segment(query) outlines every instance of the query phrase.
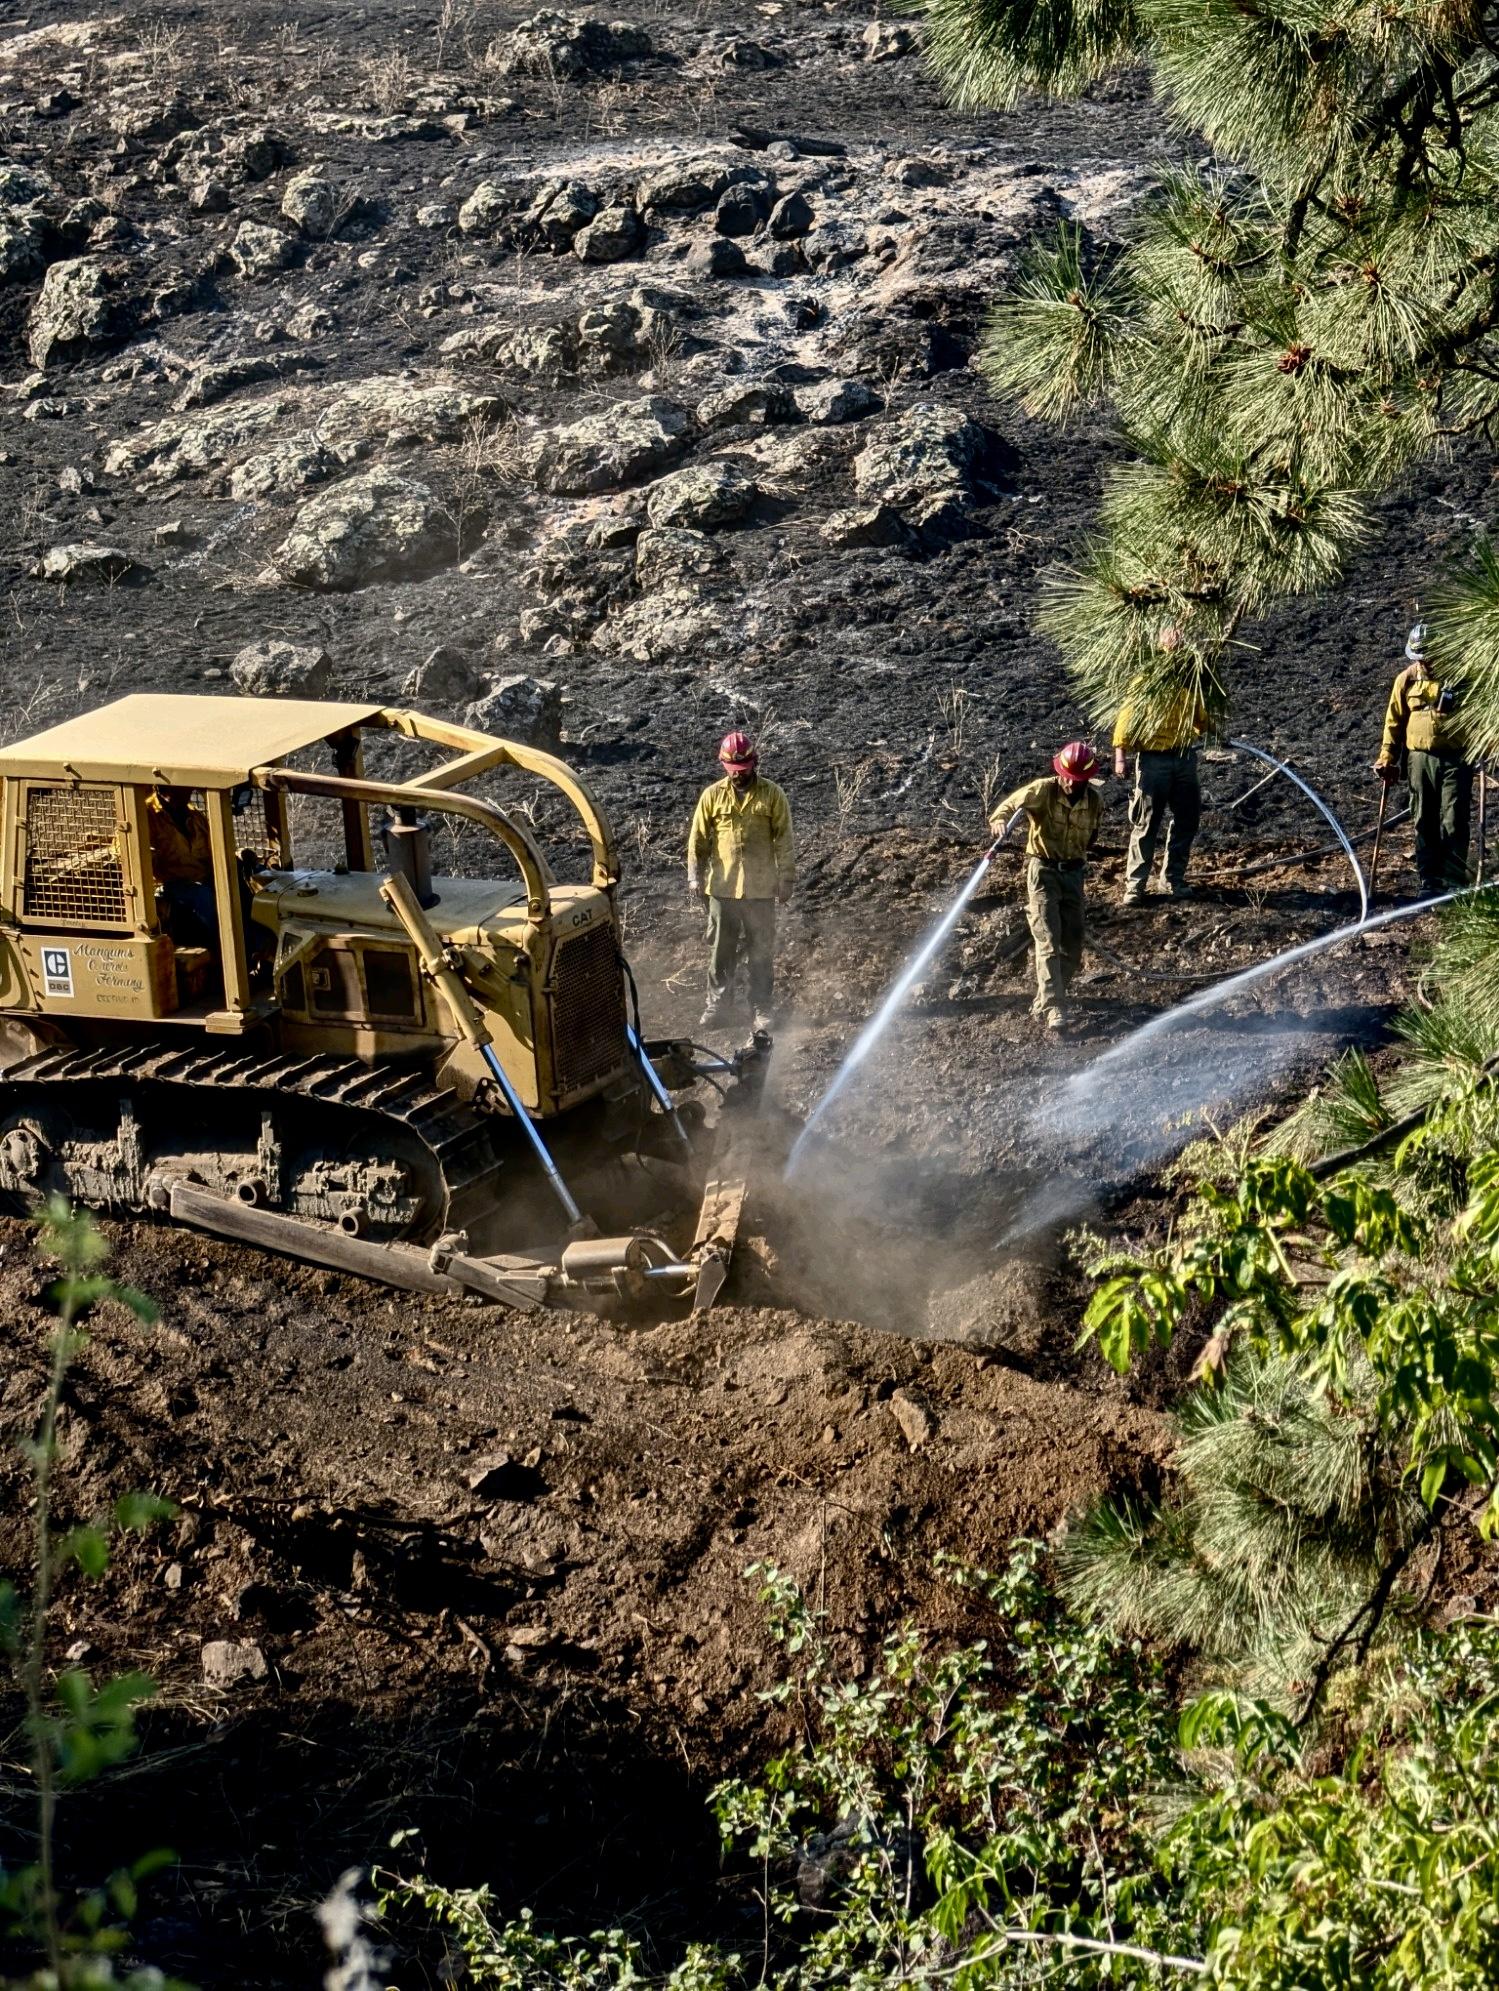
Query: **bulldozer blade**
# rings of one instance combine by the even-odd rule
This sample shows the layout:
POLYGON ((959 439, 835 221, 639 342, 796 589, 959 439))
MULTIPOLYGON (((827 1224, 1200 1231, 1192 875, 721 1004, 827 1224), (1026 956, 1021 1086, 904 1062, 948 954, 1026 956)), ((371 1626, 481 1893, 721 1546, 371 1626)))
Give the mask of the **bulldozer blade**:
POLYGON ((742 1077, 728 1096, 716 1131, 711 1171, 704 1190, 696 1233, 689 1256, 699 1267, 693 1310, 700 1313, 710 1308, 727 1281, 747 1193, 749 1168, 758 1154, 757 1123, 767 1077, 771 1047, 770 1039, 757 1034, 753 1048, 756 1055, 746 1063, 742 1077))
POLYGON ((453 1296, 463 1291, 458 1280, 433 1270, 426 1252, 407 1246, 377 1244, 286 1215, 229 1199, 196 1185, 173 1180, 168 1187, 167 1208, 172 1218, 228 1238, 336 1270, 351 1273, 411 1292, 453 1296))

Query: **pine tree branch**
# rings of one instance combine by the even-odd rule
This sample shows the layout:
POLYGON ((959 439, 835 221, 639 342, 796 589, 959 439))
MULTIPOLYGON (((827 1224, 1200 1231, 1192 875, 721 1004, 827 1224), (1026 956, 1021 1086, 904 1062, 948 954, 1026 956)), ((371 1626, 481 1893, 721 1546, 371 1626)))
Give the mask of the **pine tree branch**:
POLYGON ((1396 1583, 1415 1553, 1429 1538, 1436 1523, 1434 1514, 1427 1514, 1422 1525, 1406 1543, 1397 1548, 1385 1565, 1373 1590, 1328 1646, 1315 1671, 1303 1706, 1295 1724, 1298 1729, 1305 1727, 1313 1715, 1340 1657, 1353 1644, 1355 1664, 1365 1663, 1388 1606, 1396 1583))

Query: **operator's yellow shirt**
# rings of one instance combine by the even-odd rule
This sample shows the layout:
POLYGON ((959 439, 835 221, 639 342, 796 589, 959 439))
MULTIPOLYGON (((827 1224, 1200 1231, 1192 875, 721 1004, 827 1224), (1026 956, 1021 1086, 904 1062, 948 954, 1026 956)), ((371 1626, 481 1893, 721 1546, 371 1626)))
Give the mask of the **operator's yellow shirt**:
POLYGON ((1379 763, 1382 767, 1397 762, 1403 750, 1435 752, 1454 751, 1459 747, 1447 718, 1440 709, 1443 692, 1442 682, 1427 675, 1421 663, 1413 663, 1395 678, 1386 714, 1379 763))
POLYGON ((1178 752, 1199 742, 1207 730, 1208 718, 1206 707, 1200 695, 1184 691, 1170 705, 1162 722, 1154 727, 1136 725, 1132 703, 1127 700, 1119 709, 1112 739, 1113 748, 1130 752, 1178 752))
POLYGON ((688 838, 688 874, 693 888, 717 899, 772 899, 795 880, 795 861, 790 810, 786 794, 776 783, 759 776, 742 791, 727 777, 707 787, 699 798, 688 838))
POLYGON ((1048 775, 1023 786, 1005 798, 990 815, 990 828, 999 833, 1017 810, 1023 810, 1028 819, 1027 856, 1058 861, 1070 861, 1085 857, 1096 835, 1102 812, 1102 797, 1091 784, 1074 800, 1069 799, 1057 777, 1048 775))
POLYGON ((207 819, 201 809, 191 806, 186 810, 185 825, 179 825, 154 793, 146 801, 152 868, 157 883, 178 882, 201 884, 210 882, 212 874, 211 849, 207 819))

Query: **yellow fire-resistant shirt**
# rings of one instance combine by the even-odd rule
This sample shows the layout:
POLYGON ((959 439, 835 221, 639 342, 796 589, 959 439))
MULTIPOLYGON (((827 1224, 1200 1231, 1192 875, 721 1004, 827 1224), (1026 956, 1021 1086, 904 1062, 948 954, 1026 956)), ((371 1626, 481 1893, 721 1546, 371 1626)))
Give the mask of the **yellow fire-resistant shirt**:
POLYGON ((691 887, 717 899, 772 899, 796 879, 790 808, 785 793, 776 783, 759 776, 742 791, 727 777, 707 787, 700 796, 689 833, 687 861, 691 887))
POLYGON ((1458 747, 1447 718, 1438 710, 1443 690, 1440 681, 1427 676, 1423 665, 1415 662, 1395 678, 1387 710, 1378 765, 1395 765, 1404 750, 1448 752, 1458 747))
POLYGON ((212 875, 211 850, 207 818, 199 808, 189 806, 182 826, 175 820, 158 797, 153 795, 146 800, 152 865, 157 884, 170 882, 209 883, 212 875))
POLYGON ((1169 707, 1164 721, 1156 726, 1136 726, 1133 705, 1127 700, 1119 709, 1112 739, 1113 748, 1130 752, 1178 752, 1199 742, 1207 730, 1208 717, 1206 707, 1200 696, 1184 691, 1169 707))
POLYGON ((1028 821, 1026 855, 1055 860, 1079 860, 1086 855, 1096 835, 1102 812, 1102 797, 1091 784, 1073 801, 1067 796, 1058 777, 1047 776, 1020 787, 1001 802, 990 817, 990 827, 998 834, 1017 810, 1024 810, 1028 821))

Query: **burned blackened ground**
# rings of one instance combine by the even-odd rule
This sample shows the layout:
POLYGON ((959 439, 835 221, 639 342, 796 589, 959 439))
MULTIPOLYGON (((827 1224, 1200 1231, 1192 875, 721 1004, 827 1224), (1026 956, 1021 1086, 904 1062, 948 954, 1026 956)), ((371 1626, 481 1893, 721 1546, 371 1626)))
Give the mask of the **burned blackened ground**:
MULTIPOLYGON (((1376 1039, 1412 980, 1403 928, 1368 938, 1187 1029, 1097 1092, 1080 1128, 1056 1113, 1068 1076, 1180 993, 1347 920, 1357 904, 1343 859, 1236 874, 1331 840, 1319 817, 1282 782, 1235 806, 1260 773, 1245 757, 1209 757, 1201 901, 1117 910, 1124 798, 1110 792, 1076 1037, 1055 1045, 1032 1030, 1017 859, 1010 854, 789 1185, 789 1146, 890 977, 975 861, 987 809, 1085 725, 1033 620, 1038 573, 1079 546, 1117 444, 1088 427, 1055 436, 996 406, 972 361, 988 298, 1037 235, 1072 220, 1103 245, 1121 236, 1171 139, 1133 76, 1076 106, 959 118, 940 105, 909 23, 854 5, 649 6, 630 31, 522 20, 514 4, 76 8, 43 1, 0 39, 0 466, 7 738, 129 689, 277 691, 398 701, 560 747, 596 784, 624 838, 626 930, 651 1034, 692 1031, 701 1003, 701 914, 686 896, 681 839, 720 733, 749 723, 796 809, 804 879, 782 925, 783 1008, 734 1304, 705 1323, 621 1324, 418 1305, 158 1229, 112 1227, 122 1270, 165 1304, 153 1331, 102 1320, 69 1391, 61 1510, 84 1519, 129 1483, 161 1486, 183 1519, 127 1553, 101 1589, 66 1588, 56 1649, 160 1678, 146 1765, 103 1796, 70 1800, 69 1844, 108 1860, 168 1838, 185 1859, 143 1941, 152 1959, 217 1984, 308 1980, 312 1900, 411 1823, 440 1879, 485 1879, 580 1926, 640 1908, 665 1932, 719 1915, 700 1798, 715 1774, 768 1746, 771 1656, 745 1566, 769 1559, 809 1586, 851 1657, 903 1614, 968 1626, 931 1570, 938 1548, 987 1563, 1107 1490, 1160 1473, 1171 1371, 1120 1384, 1073 1348, 1082 1290, 1054 1238, 1105 1204, 1138 1229, 1156 1217, 1147 1171, 1205 1118, 1285 1097, 1340 1043, 1376 1039)), ((1473 455, 1411 474, 1344 588, 1244 633, 1233 731, 1294 759, 1359 833, 1372 825, 1377 721, 1414 607, 1487 513, 1488 459, 1473 455)), ((43 1286, 18 1227, 5 1234, 6 1421, 24 1430, 42 1389, 43 1286)), ((6 1561, 25 1571, 23 1470, 10 1464, 6 1561)), ((1409 885, 1403 827, 1385 843, 1387 885, 1409 885)))

